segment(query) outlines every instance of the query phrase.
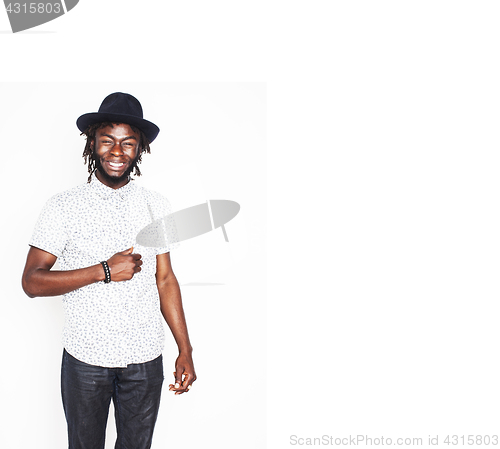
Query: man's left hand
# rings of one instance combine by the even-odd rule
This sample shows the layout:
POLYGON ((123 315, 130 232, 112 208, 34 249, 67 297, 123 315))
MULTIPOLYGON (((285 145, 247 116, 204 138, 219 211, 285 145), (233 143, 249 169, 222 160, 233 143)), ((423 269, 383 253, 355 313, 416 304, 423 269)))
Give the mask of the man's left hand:
POLYGON ((174 391, 176 395, 178 395, 189 391, 193 383, 197 378, 194 368, 193 361, 191 355, 184 354, 180 354, 176 360, 175 366, 177 370, 173 373, 175 377, 175 385, 170 383, 169 387, 169 391, 174 391))

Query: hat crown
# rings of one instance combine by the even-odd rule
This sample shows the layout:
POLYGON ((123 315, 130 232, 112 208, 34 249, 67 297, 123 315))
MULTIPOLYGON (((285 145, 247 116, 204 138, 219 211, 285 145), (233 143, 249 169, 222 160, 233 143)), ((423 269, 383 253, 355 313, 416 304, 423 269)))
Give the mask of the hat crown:
POLYGON ((109 95, 104 99, 99 108, 99 113, 104 113, 125 114, 143 118, 143 111, 140 102, 136 98, 129 94, 118 92, 109 95))
POLYGON ((129 94, 120 92, 116 92, 107 96, 102 102, 97 113, 96 112, 84 114, 77 119, 77 127, 83 133, 90 125, 102 122, 123 123, 137 127, 143 132, 150 143, 156 138, 160 130, 155 124, 143 118, 143 111, 140 102, 133 96, 129 94))

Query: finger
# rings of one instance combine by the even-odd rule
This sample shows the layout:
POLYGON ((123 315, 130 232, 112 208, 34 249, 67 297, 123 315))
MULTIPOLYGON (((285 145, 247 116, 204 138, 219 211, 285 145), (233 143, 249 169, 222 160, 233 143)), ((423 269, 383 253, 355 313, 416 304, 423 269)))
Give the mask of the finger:
POLYGON ((195 379, 194 375, 190 373, 184 372, 183 375, 184 377, 182 382, 180 386, 176 389, 176 393, 174 394, 181 394, 189 391, 195 379))
POLYGON ((195 378, 193 374, 189 373, 185 373, 185 376, 183 381, 182 386, 186 391, 192 386, 192 384, 195 380, 195 378))
POLYGON ((175 377, 175 389, 179 389, 182 388, 182 374, 176 372, 174 375, 175 377))
POLYGON ((175 381, 175 385, 170 383, 169 387, 169 391, 173 391, 176 395, 186 393, 191 387, 191 385, 195 378, 193 375, 189 375, 185 371, 181 376, 177 376, 175 371, 174 373, 175 381))
POLYGON ((128 255, 126 254, 131 254, 133 250, 133 247, 130 248, 122 252, 121 254, 128 255))

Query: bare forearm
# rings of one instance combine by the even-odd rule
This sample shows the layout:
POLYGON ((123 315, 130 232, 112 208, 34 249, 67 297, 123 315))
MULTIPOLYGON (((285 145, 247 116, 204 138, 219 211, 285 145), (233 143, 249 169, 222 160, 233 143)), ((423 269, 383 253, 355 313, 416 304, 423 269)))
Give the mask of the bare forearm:
POLYGON ((177 344, 180 353, 192 353, 192 348, 190 342, 184 313, 179 285, 174 275, 172 275, 169 280, 158 284, 158 289, 160 294, 161 312, 171 331, 177 344))
MULTIPOLYGON (((105 279, 105 273, 101 263, 85 268, 66 271, 50 271, 56 261, 56 256, 48 252, 32 246, 29 251, 22 279, 22 286, 27 295, 31 297, 42 296, 58 296, 88 285, 105 279)), ((130 280, 137 273, 141 271, 142 260, 140 254, 132 253, 133 247, 117 253, 107 260, 110 272, 110 280, 114 282, 130 280)))
POLYGON ((40 268, 27 272, 23 275, 23 288, 29 297, 47 296, 56 296, 64 294, 95 282, 101 281, 105 279, 104 271, 101 264, 75 270, 65 271, 52 271, 40 268))

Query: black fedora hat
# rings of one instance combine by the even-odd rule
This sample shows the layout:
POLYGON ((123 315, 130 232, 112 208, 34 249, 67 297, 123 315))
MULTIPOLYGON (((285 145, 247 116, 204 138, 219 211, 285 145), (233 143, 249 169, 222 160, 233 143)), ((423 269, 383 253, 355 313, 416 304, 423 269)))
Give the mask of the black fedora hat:
POLYGON ((103 122, 123 123, 135 126, 144 132, 150 143, 157 137, 160 130, 155 124, 144 119, 141 105, 139 101, 131 95, 126 93, 117 92, 109 95, 102 102, 97 113, 88 113, 81 116, 77 119, 77 126, 80 131, 84 132, 88 126, 96 123, 103 122))

